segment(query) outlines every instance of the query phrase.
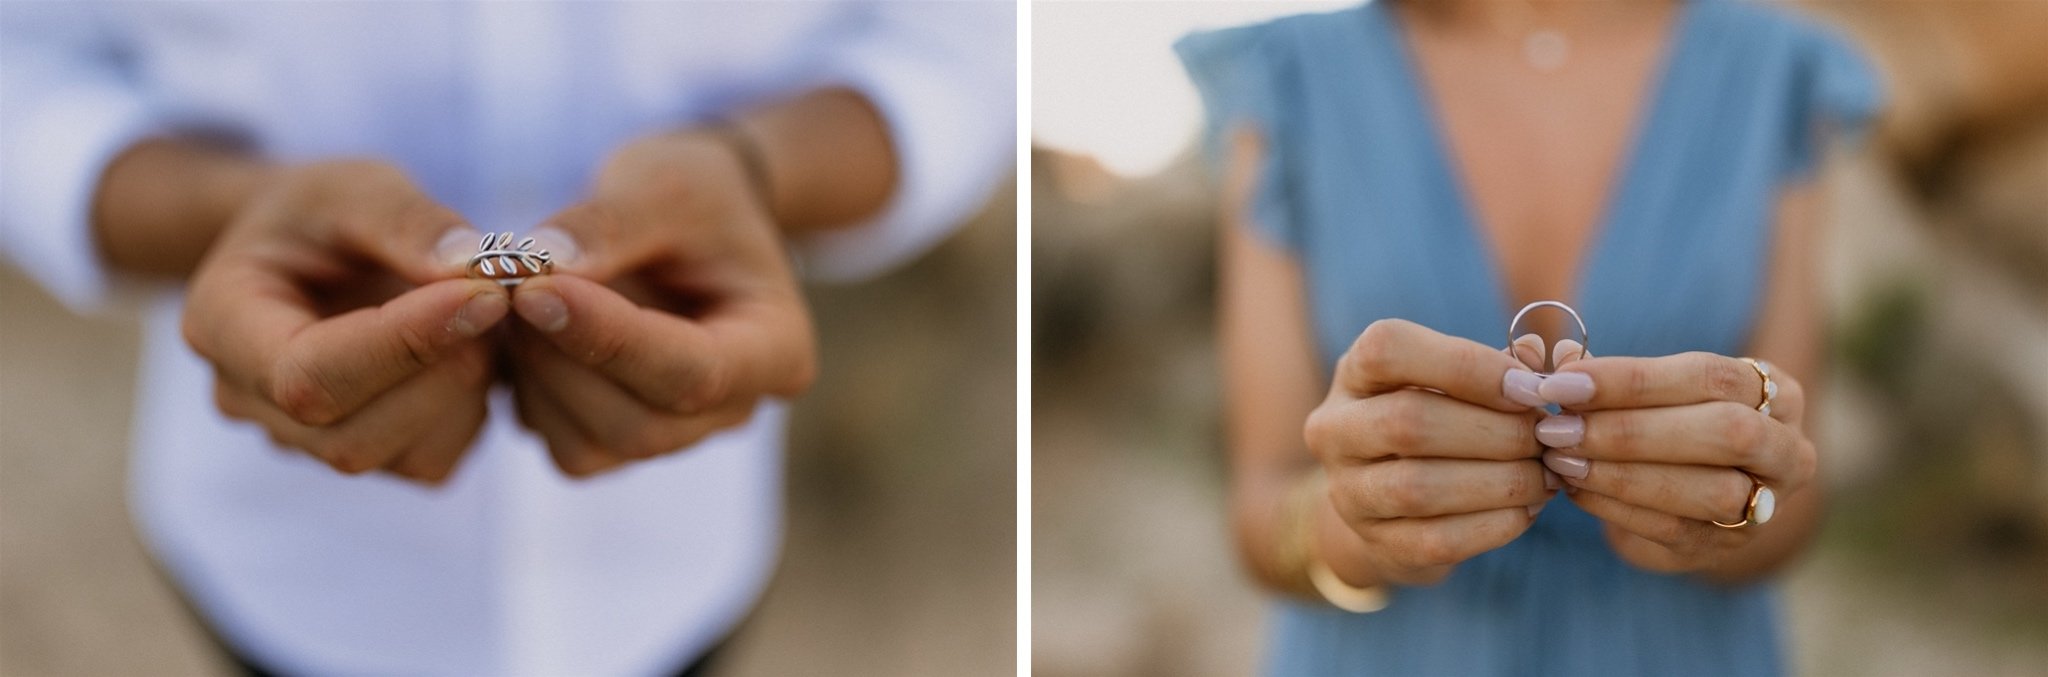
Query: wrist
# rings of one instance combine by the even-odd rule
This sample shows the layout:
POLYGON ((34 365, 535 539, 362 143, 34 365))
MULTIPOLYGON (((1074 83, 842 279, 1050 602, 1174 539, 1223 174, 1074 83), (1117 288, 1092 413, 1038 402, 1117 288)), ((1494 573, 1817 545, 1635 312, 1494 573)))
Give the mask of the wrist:
POLYGON ((1328 482, 1323 472, 1318 470, 1301 478, 1288 493, 1283 516, 1284 524, 1276 560, 1287 588, 1306 598, 1320 601, 1353 613, 1369 613, 1385 607, 1388 594, 1377 577, 1366 573, 1358 537, 1343 521, 1329 498, 1328 482))
POLYGON ((601 174, 597 192, 601 195, 643 191, 651 187, 672 190, 668 195, 681 197, 699 205, 718 205, 720 209, 743 209, 757 211, 775 221, 767 193, 769 189, 750 174, 749 161, 738 148, 721 133, 705 128, 694 128, 646 136, 628 143, 608 160, 601 174))
POLYGON ((254 156, 234 149, 179 139, 152 139, 135 144, 110 163, 93 198, 92 227, 102 254, 114 267, 136 272, 183 278, 189 275, 217 239, 275 173, 271 166, 254 156))

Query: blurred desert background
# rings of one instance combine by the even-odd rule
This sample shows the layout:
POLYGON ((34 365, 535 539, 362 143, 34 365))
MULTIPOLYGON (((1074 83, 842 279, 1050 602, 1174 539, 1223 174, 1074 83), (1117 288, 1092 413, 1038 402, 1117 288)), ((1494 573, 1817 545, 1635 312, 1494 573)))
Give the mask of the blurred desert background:
MULTIPOLYGON (((884 277, 856 285, 813 287, 810 297, 822 340, 823 373, 815 389, 795 410, 789 459, 787 532, 781 568, 766 599, 717 661, 720 676, 1008 674, 1016 663, 1015 434, 1015 199, 1007 189, 957 235, 924 259, 884 277)), ((0 676, 233 675, 152 568, 132 531, 123 492, 138 330, 132 317, 81 318, 69 314, 17 271, 0 265, 0 476, 0 676)))
MULTIPOLYGON (((1879 130, 1831 169, 1828 279, 1834 364, 1821 417, 1826 477, 1835 498, 1821 543, 1784 582, 1793 668, 1811 675, 2048 675, 2048 67, 2048 2, 1797 2, 1860 40, 1884 73, 1892 105, 1879 130)), ((1167 47, 1180 33, 1346 3, 1039 2, 1034 9, 1033 380, 1033 660, 1038 675, 1244 675, 1258 664, 1265 630, 1261 598, 1238 572, 1225 525, 1212 323, 1213 190, 1192 145, 1201 110, 1167 47)))

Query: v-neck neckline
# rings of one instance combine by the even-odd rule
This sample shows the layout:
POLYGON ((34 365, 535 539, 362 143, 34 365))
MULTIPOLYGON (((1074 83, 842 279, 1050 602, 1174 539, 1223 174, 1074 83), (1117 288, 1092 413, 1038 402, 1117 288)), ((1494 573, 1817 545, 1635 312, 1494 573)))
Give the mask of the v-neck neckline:
MULTIPOLYGON (((1463 248, 1478 257, 1477 265, 1485 279, 1484 286, 1504 331, 1507 319, 1515 310, 1513 290, 1509 289, 1502 254, 1477 212, 1466 177, 1459 171, 1447 131, 1440 119, 1440 105, 1426 83, 1406 25, 1387 0, 1377 0, 1371 4, 1378 9, 1386 40, 1378 40, 1391 51, 1409 103, 1406 108, 1422 130, 1425 162, 1456 203, 1449 208, 1458 222, 1456 231, 1467 246, 1463 248)), ((1600 258, 1617 232, 1614 222, 1653 149, 1645 141, 1662 122, 1681 52, 1691 37, 1695 1, 1681 0, 1671 21, 1646 97, 1633 113, 1630 134, 1615 173, 1609 180, 1590 231, 1583 243, 1563 301, 1581 309, 1586 306, 1590 279, 1599 268, 1600 258)))

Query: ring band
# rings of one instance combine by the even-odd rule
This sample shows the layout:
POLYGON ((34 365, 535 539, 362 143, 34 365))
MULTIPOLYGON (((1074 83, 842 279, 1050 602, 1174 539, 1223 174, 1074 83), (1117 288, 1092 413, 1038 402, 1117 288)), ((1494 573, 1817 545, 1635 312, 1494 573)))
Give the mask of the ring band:
POLYGON ((1765 524, 1773 518, 1775 513, 1775 493, 1759 479, 1749 473, 1737 470, 1752 481, 1752 486, 1748 494, 1741 521, 1733 523, 1726 523, 1715 520, 1710 522, 1716 526, 1724 528, 1740 528, 1755 524, 1765 524))
POLYGON ((1528 313, 1539 308, 1548 307, 1560 309, 1571 317, 1578 329, 1582 345, 1590 345, 1590 335, 1582 318, 1576 310, 1563 302, 1552 300, 1539 300, 1526 305, 1517 312, 1511 320, 1508 331, 1508 345, 1513 345, 1516 337, 1514 330, 1528 313))
POLYGON ((1760 404, 1756 406, 1757 411, 1766 415, 1770 415, 1774 401, 1779 389, 1772 376, 1770 363, 1743 356, 1743 358, 1737 358, 1746 363, 1756 371, 1761 380, 1761 391, 1760 404))
POLYGON ((516 247, 511 245, 513 235, 509 232, 495 234, 485 234, 479 245, 479 251, 470 258, 467 268, 468 277, 493 280, 506 287, 515 286, 532 276, 551 273, 554 268, 549 250, 534 248, 536 241, 532 236, 521 240, 516 247))

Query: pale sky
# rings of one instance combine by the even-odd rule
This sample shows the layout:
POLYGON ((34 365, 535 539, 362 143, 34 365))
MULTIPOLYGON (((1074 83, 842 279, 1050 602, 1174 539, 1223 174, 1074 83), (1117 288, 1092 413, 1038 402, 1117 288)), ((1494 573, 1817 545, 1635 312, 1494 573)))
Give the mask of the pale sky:
POLYGON ((1238 25, 1289 14, 1328 10, 1356 4, 1356 0, 1120 1, 1039 0, 1033 6, 1033 136, 1039 143, 1066 151, 1092 155, 1111 170, 1126 177, 1143 177, 1159 170, 1196 139, 1203 115, 1196 93, 1170 48, 1173 41, 1192 30, 1238 25))

